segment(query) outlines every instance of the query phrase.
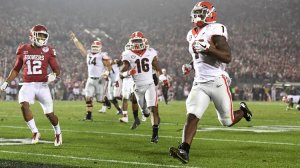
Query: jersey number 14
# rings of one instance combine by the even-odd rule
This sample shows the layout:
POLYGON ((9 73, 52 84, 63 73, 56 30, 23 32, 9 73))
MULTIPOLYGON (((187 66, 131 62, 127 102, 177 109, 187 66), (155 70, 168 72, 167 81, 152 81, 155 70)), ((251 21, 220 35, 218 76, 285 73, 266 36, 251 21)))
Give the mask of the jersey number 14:
POLYGON ((95 67, 96 63, 96 57, 89 57, 89 64, 93 64, 95 67))

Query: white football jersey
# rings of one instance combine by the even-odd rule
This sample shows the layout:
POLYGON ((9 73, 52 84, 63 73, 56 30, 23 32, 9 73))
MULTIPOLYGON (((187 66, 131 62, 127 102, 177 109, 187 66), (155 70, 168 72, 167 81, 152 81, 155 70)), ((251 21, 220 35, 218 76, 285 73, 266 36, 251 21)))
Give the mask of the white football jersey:
POLYGON ((194 53, 192 44, 197 40, 205 39, 209 41, 210 41, 213 35, 217 35, 224 36, 227 41, 228 37, 227 30, 225 26, 221 24, 217 23, 211 23, 213 24, 209 24, 204 27, 197 33, 194 28, 189 31, 187 35, 187 40, 189 43, 189 51, 192 56, 193 60, 193 63, 195 71, 195 76, 194 81, 197 82, 204 82, 212 80, 216 77, 221 75, 223 74, 228 76, 228 75, 225 71, 226 64, 220 61, 213 57, 207 55, 203 53, 194 53))
POLYGON ((300 97, 300 95, 288 95, 287 97, 287 101, 288 100, 292 99, 292 102, 296 104, 299 103, 300 97))
POLYGON ((102 74, 105 70, 104 64, 103 64, 102 60, 103 56, 107 55, 107 53, 105 52, 101 52, 96 54, 92 54, 89 50, 88 52, 87 57, 86 63, 87 61, 88 71, 88 76, 91 77, 95 77, 100 78, 102 74))
POLYGON ((112 80, 110 81, 115 82, 117 79, 118 81, 119 75, 120 70, 117 64, 113 64, 112 67, 112 69, 109 74, 109 80, 112 80))
POLYGON ((141 56, 140 56, 136 54, 130 50, 127 50, 122 53, 122 61, 126 60, 127 61, 130 63, 130 69, 135 68, 136 70, 136 74, 134 75, 133 76, 134 83, 137 85, 145 85, 149 84, 154 83, 152 73, 153 75, 152 63, 153 59, 157 56, 157 51, 152 48, 148 48, 150 49, 146 49, 145 53, 141 56))

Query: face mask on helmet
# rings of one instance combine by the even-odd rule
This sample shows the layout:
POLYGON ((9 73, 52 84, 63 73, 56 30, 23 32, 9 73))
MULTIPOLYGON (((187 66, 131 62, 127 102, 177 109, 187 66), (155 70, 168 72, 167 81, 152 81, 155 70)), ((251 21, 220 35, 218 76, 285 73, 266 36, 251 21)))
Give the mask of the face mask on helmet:
POLYGON ((91 53, 95 54, 101 52, 102 47, 102 43, 99 41, 94 41, 92 45, 91 46, 91 53))
POLYGON ((129 42, 125 45, 124 49, 127 50, 131 50, 132 46, 133 45, 129 42))
POLYGON ((47 44, 47 43, 49 36, 49 35, 45 26, 41 25, 37 25, 33 27, 30 31, 30 33, 29 38, 31 42, 35 45, 39 47, 41 47, 47 44))
POLYGON ((140 51, 146 49, 146 43, 145 45, 146 39, 145 40, 144 36, 142 32, 134 32, 131 36, 130 40, 129 41, 130 45, 131 43, 131 50, 134 51, 140 51))
POLYGON ((201 1, 203 2, 199 2, 196 4, 191 12, 191 22, 193 22, 196 26, 200 27, 205 23, 214 23, 216 22, 216 18, 217 14, 214 7, 211 3, 206 1, 201 1))

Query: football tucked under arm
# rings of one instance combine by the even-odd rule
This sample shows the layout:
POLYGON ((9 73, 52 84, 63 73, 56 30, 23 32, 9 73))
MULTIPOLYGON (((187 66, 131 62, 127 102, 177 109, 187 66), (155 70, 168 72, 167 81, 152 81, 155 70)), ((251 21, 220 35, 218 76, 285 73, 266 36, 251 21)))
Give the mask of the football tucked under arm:
POLYGON ((210 46, 210 43, 206 40, 208 39, 202 39, 194 41, 193 45, 192 43, 193 50, 195 53, 199 53, 202 52, 207 51, 210 46))

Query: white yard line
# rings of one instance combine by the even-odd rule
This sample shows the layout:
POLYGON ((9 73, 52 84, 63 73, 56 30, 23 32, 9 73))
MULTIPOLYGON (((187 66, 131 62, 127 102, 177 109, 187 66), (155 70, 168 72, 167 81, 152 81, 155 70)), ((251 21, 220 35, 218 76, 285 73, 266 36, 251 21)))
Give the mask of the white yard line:
POLYGON ((26 156, 30 155, 35 156, 50 157, 57 158, 70 159, 79 160, 90 161, 94 161, 110 163, 128 164, 131 165, 140 165, 152 167, 154 166, 157 167, 161 167, 178 168, 199 168, 197 167, 184 166, 170 165, 158 164, 143 162, 136 162, 117 160, 107 160, 103 159, 89 158, 72 156, 54 155, 38 153, 34 153, 22 152, 12 151, 0 150, 1 153, 15 154, 22 155, 26 155, 26 156))
MULTIPOLYGON (((199 138, 195 137, 194 139, 198 140, 213 141, 232 142, 248 143, 261 144, 280 145, 299 146, 300 146, 300 144, 296 143, 277 142, 261 141, 243 140, 225 139, 206 138, 199 138)), ((144 134, 126 133, 110 132, 92 131, 85 131, 67 130, 61 130, 64 132, 82 133, 93 134, 98 134, 117 135, 131 136, 144 137, 148 137, 151 135, 144 134)), ((4 128, 21 129, 27 129, 29 128, 25 127, 7 126, 0 126, 0 128, 4 128)), ((181 137, 172 136, 168 136, 160 135, 160 138, 166 138, 177 139, 181 139, 181 137)), ((53 131, 52 129, 38 129, 41 130, 46 130, 53 131)))

